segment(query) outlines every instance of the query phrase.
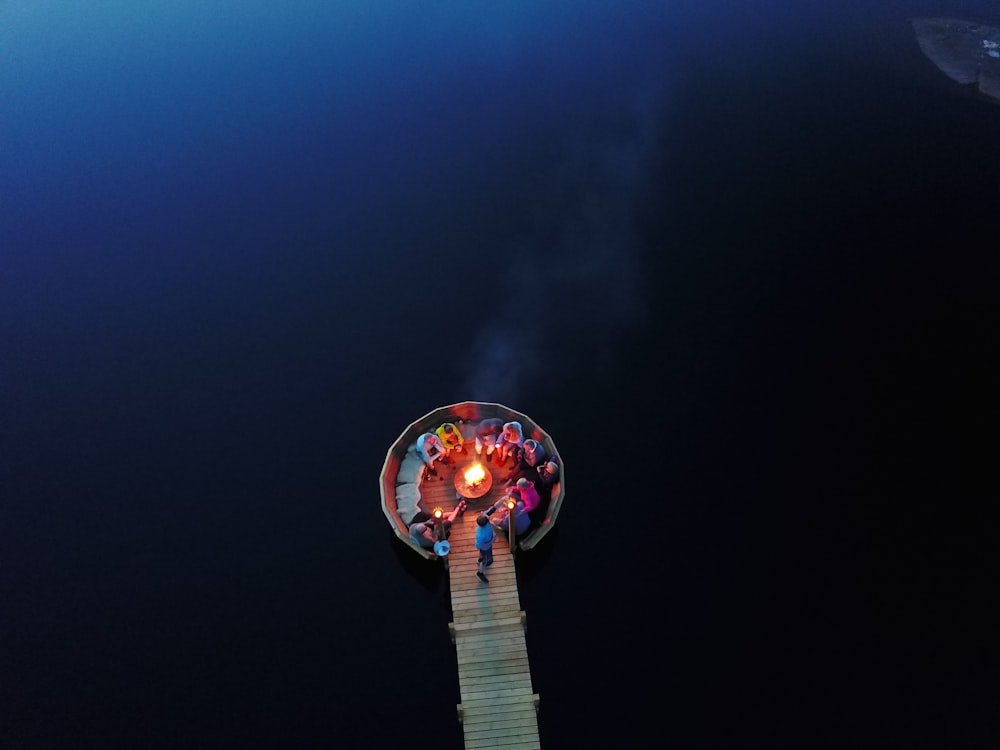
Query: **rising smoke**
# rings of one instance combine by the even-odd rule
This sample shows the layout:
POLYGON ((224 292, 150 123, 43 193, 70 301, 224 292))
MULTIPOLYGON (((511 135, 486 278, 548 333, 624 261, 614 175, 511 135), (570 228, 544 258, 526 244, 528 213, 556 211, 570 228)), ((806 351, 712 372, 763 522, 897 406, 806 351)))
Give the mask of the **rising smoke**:
POLYGON ((638 224, 638 215, 657 161, 658 106, 661 96, 647 96, 626 111, 617 113, 616 122, 596 122, 563 142, 561 154, 545 176, 531 224, 522 239, 502 253, 513 260, 497 292, 510 303, 503 308, 514 313, 488 323, 476 335, 462 393, 476 400, 516 403, 535 385, 547 378, 564 378, 579 367, 589 370, 606 366, 615 350, 617 336, 638 323, 645 309, 640 280, 643 237, 638 224))

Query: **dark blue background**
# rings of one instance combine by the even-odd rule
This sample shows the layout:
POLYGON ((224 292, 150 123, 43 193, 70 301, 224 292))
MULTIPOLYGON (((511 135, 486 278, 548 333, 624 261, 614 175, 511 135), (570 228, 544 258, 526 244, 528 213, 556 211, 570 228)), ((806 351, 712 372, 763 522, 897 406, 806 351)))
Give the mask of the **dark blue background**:
POLYGON ((529 414, 554 437, 567 464, 567 499, 554 535, 519 564, 543 747, 989 748, 998 738, 996 536, 985 510, 995 497, 997 215, 1000 207, 1000 106, 949 80, 919 53, 908 18, 944 14, 1000 25, 990 2, 770 3, 703 2, 390 3, 110 2, 93 7, 53 0, 0 3, 0 748, 172 748, 401 747, 418 741, 462 747, 453 707, 459 700, 444 575, 395 542, 379 508, 377 479, 387 448, 409 422, 438 406, 471 398, 499 401, 529 414))

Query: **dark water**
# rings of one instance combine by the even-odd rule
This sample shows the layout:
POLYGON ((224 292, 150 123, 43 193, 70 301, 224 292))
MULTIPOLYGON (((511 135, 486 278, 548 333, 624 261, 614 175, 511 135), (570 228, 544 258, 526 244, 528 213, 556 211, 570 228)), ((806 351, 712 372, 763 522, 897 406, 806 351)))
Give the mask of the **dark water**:
POLYGON ((386 449, 408 422, 441 405, 470 398, 500 401, 529 414, 555 437, 568 467, 568 498, 552 541, 521 561, 521 586, 543 747, 989 748, 998 742, 996 526, 984 512, 995 496, 997 216, 1000 205, 1000 107, 951 82, 919 53, 907 19, 936 14, 1000 23, 990 3, 764 3, 434 3, 287 3, 104 3, 98 9, 57 2, 0 4, 0 748, 168 748, 403 747, 419 742, 461 748, 445 578, 394 541, 378 506, 377 478, 386 449))

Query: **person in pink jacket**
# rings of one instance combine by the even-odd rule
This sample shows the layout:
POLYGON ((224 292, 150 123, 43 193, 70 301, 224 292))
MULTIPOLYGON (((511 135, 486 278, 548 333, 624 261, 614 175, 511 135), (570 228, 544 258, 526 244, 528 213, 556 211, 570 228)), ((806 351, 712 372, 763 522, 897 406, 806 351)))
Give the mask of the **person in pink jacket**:
POLYGON ((525 505, 525 512, 529 513, 535 510, 538 506, 540 502, 540 496, 533 483, 526 478, 522 477, 517 482, 516 486, 520 491, 521 497, 525 505))

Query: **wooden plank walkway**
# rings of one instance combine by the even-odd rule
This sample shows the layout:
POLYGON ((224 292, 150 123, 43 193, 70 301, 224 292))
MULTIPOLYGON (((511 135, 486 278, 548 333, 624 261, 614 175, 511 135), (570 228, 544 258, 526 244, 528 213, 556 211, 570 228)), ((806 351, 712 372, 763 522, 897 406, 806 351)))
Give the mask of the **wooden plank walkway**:
MULTIPOLYGON (((478 552, 475 548, 476 516, 503 495, 502 478, 505 469, 497 469, 491 464, 483 464, 494 472, 494 486, 484 498, 468 501, 468 510, 455 520, 450 537, 451 552, 448 557, 453 622, 449 625, 457 652, 461 701, 458 710, 467 749, 540 750, 537 720, 538 696, 533 691, 525 639, 525 614, 520 608, 514 559, 510 553, 506 537, 499 532, 494 543, 494 564, 487 569, 489 584, 482 583, 476 575, 478 552)), ((430 509, 439 506, 449 511, 456 503, 453 482, 454 471, 461 471, 471 460, 468 454, 454 454, 455 466, 438 466, 442 480, 425 482, 422 494, 430 509)))

